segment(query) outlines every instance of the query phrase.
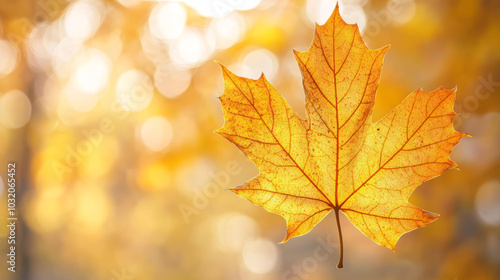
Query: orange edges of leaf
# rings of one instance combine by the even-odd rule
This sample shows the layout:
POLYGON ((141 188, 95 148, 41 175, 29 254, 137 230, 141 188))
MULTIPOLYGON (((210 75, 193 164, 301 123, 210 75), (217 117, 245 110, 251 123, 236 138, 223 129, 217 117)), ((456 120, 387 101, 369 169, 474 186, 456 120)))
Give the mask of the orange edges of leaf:
POLYGON ((272 213, 283 215, 287 224, 287 233, 283 242, 311 231, 332 209, 335 213, 340 237, 341 251, 338 267, 343 267, 343 245, 339 217, 341 211, 364 234, 378 244, 394 250, 400 236, 418 227, 423 226, 437 219, 438 215, 421 209, 409 203, 408 198, 415 188, 423 182, 439 175, 446 169, 458 166, 448 158, 451 150, 465 134, 453 130, 452 119, 457 115, 453 110, 456 90, 438 89, 430 93, 420 89, 412 93, 396 108, 376 123, 372 123, 372 113, 385 53, 389 46, 372 51, 365 45, 356 25, 345 24, 336 6, 334 13, 324 25, 316 27, 314 39, 308 51, 294 53, 302 74, 306 98, 307 120, 301 119, 263 75, 257 80, 238 77, 221 64, 225 87, 221 100, 226 124, 216 132, 233 143, 256 164, 260 171, 258 176, 231 191, 272 213))

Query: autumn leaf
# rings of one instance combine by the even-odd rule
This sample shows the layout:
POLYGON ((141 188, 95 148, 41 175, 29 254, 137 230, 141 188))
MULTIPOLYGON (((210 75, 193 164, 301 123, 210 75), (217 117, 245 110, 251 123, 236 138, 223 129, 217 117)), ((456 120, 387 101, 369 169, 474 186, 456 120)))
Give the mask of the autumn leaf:
POLYGON ((308 233, 331 211, 335 212, 340 240, 340 253, 339 268, 343 267, 343 243, 339 217, 341 211, 364 234, 378 244, 394 250, 398 239, 404 234, 437 219, 438 215, 421 209, 409 203, 408 198, 415 188, 423 182, 439 175, 446 169, 457 167, 449 158, 450 150, 467 134, 455 132, 451 120, 457 115, 453 110, 456 90, 438 89, 430 93, 420 89, 412 93, 399 105, 379 121, 372 123, 372 112, 385 54, 389 46, 372 51, 365 45, 357 27, 344 22, 337 7, 330 18, 323 26, 317 25, 313 41, 308 51, 294 53, 302 74, 306 98, 307 120, 301 119, 263 75, 257 80, 238 77, 221 64, 225 88, 221 100, 225 121, 224 126, 216 132, 228 139, 256 164, 260 171, 258 176, 231 191, 271 212, 284 216, 287 224, 287 234, 283 241, 308 233))

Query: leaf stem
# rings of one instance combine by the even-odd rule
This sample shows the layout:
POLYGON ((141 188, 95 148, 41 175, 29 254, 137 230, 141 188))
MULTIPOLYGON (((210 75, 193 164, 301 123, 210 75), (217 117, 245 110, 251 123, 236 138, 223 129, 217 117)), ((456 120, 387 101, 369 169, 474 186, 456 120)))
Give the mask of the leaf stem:
POLYGON ((338 208, 333 210, 335 210, 335 213, 337 224, 339 234, 340 252, 340 256, 337 268, 343 268, 343 240, 341 227, 340 223, 339 210, 338 208))

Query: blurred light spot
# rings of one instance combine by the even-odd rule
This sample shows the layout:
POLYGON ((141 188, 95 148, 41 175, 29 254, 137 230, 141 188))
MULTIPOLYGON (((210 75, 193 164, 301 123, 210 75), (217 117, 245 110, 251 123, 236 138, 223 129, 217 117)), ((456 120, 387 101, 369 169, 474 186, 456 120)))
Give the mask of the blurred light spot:
POLYGON ((168 64, 164 62, 157 66, 154 75, 154 82, 156 87, 160 93, 164 96, 168 98, 174 98, 182 94, 189 86, 191 82, 192 76, 191 72, 189 70, 185 70, 177 69, 168 64))
POLYGON ((4 184, 3 179, 0 175, 0 195, 4 190, 4 184))
POLYGON ((213 53, 215 49, 215 43, 213 39, 205 35, 202 30, 191 28, 185 30, 179 38, 173 42, 169 49, 169 54, 173 62, 177 65, 183 68, 190 68, 198 66, 208 59, 213 53))
POLYGON ((181 4, 177 3, 162 3, 156 5, 151 12, 149 19, 149 28, 152 35, 159 39, 165 40, 174 39, 181 35, 185 27, 187 17, 185 8, 181 4))
POLYGON ((118 101, 122 107, 129 111, 139 111, 145 109, 150 103, 153 97, 154 92, 154 88, 151 79, 147 74, 140 70, 134 69, 129 70, 122 74, 118 80, 116 87, 116 96, 118 101))
POLYGON ((172 176, 171 173, 166 165, 160 163, 156 163, 143 168, 142 167, 139 173, 138 180, 139 185, 142 189, 147 190, 161 190, 167 188, 171 181, 172 176))
POLYGON ((61 147, 66 147, 71 141, 69 138, 73 136, 65 133, 50 133, 40 141, 43 148, 37 150, 37 152, 32 159, 32 168, 34 175, 34 186, 38 189, 49 189, 60 188, 61 179, 66 179, 65 175, 71 173, 62 174, 67 169, 54 168, 54 162, 57 161, 64 164, 65 158, 68 154, 67 150, 59 148, 61 147))
POLYGON ((327 0, 307 0, 306 7, 306 15, 308 20, 312 23, 316 22, 321 25, 325 23, 331 15, 336 5, 337 1, 327 0))
POLYGON ((7 92, 0 97, 0 122, 5 126, 13 129, 22 127, 30 120, 32 107, 31 103, 28 97, 22 92, 18 90, 12 90, 7 92))
MULTIPOLYGON (((354 1, 339 1, 342 3, 339 8, 342 18, 349 24, 353 24, 357 23, 361 34, 364 30, 366 25, 366 16, 363 9, 362 10, 362 5, 366 4, 366 1, 362 0, 358 0, 354 1)), ((337 1, 325 0, 307 0, 306 7, 306 15, 308 20, 312 23, 316 22, 321 25, 325 23, 331 15, 336 5, 337 1)))
POLYGON ((48 24, 43 24, 36 25, 29 34, 26 45, 27 45, 27 59, 29 64, 32 69, 42 70, 45 69, 50 61, 48 58, 50 57, 45 50, 45 48, 41 47, 43 43, 44 32, 48 28, 48 24))
POLYGON ((234 13, 226 17, 214 19, 211 22, 209 26, 209 31, 213 33, 215 38, 216 46, 217 49, 226 49, 230 47, 239 41, 245 31, 245 23, 243 18, 239 13, 234 13))
MULTIPOLYGON (((180 188, 180 190, 192 196, 193 188, 197 188, 199 191, 203 191, 203 187, 209 182, 213 182, 209 174, 215 170, 215 165, 212 158, 200 156, 196 158, 189 158, 186 155, 186 162, 183 162, 183 164, 179 164, 178 170, 175 174, 176 176, 175 181, 175 185, 180 188)), ((178 139, 177 134, 175 139, 178 139)))
POLYGON ((76 61, 77 67, 72 80, 73 84, 77 90, 89 94, 95 94, 102 90, 107 84, 110 69, 110 62, 106 55, 100 51, 95 49, 93 49, 88 51, 84 54, 76 61))
POLYGON ((139 0, 117 0, 119 3, 125 7, 130 8, 137 5, 139 3, 143 1, 139 0))
POLYGON ((342 16, 346 23, 351 24, 357 24, 358 27, 361 34, 364 32, 366 25, 366 15, 362 7, 358 5, 343 5, 340 9, 341 16, 342 16))
POLYGON ((102 226, 104 225, 108 218, 110 210, 108 199, 101 187, 91 187, 87 186, 79 186, 77 191, 73 195, 73 199, 75 199, 75 210, 76 210, 74 219, 75 223, 72 225, 85 232, 89 232, 98 233, 102 226))
POLYGON ((100 127, 98 126, 91 128, 82 130, 85 137, 79 141, 89 141, 93 146, 93 150, 89 155, 84 158, 79 171, 81 175, 79 176, 92 176, 93 178, 104 177, 109 174, 109 170, 113 167, 120 153, 119 149, 120 145, 115 138, 108 136, 114 132, 115 124, 113 122, 110 126, 111 128, 111 132, 107 131, 102 131, 100 127))
POLYGON ((220 218, 214 225, 216 244, 220 250, 231 252, 239 252, 247 242, 254 239, 258 232, 257 225, 253 219, 245 215, 237 213, 230 213, 232 214, 227 214, 220 218))
POLYGON ((220 0, 184 0, 184 2, 193 8, 201 15, 205 17, 223 17, 229 14, 235 10, 249 10, 254 8, 258 6, 261 0, 226 0, 228 1, 220 0))
POLYGON ((150 118, 144 122, 141 128, 140 132, 141 138, 146 147, 153 151, 160 151, 166 148, 171 141, 173 136, 172 128, 168 120, 163 117, 159 116, 155 116, 150 118))
POLYGON ((261 10, 265 10, 270 9, 276 6, 277 9, 281 8, 279 7, 284 5, 280 5, 278 5, 283 3, 283 1, 279 0, 267 0, 265 1, 261 1, 261 2, 258 8, 261 10))
POLYGON ((75 39, 86 40, 92 36, 97 30, 101 22, 101 17, 98 8, 91 5, 91 2, 85 1, 77 1, 70 5, 66 12, 64 16, 64 30, 68 36, 75 39))
POLYGON ((43 34, 42 45, 36 46, 34 47, 39 48, 43 48, 45 51, 45 57, 50 60, 50 59, 53 54, 53 53, 60 41, 65 35, 61 32, 62 24, 63 24, 61 20, 55 20, 50 24, 45 27, 43 34))
POLYGON ((164 41, 160 40, 153 36, 148 28, 143 28, 140 36, 140 40, 143 54, 151 61, 157 64, 163 61, 168 58, 168 45, 164 41))
POLYGON ((185 3, 197 11, 201 16, 206 17, 221 17, 226 15, 235 10, 229 5, 225 2, 218 0, 183 0, 185 3))
POLYGON ((52 66, 55 73, 59 78, 66 78, 71 71, 71 61, 75 55, 82 51, 83 46, 80 41, 66 37, 59 42, 59 43, 55 49, 52 58, 52 66))
POLYGON ((387 8, 388 12, 392 15, 394 22, 398 24, 403 24, 409 21, 414 17, 416 10, 416 5, 414 0, 393 0, 388 2, 388 6, 387 8), (393 8, 389 6, 394 6, 394 8, 393 8), (393 2, 392 4, 390 3, 393 2))
POLYGON ((27 221, 30 226, 35 232, 44 233, 50 233, 58 229, 61 223, 61 214, 65 212, 62 203, 62 195, 61 188, 48 191, 42 191, 35 197, 30 199, 30 203, 27 203, 28 207, 28 217, 27 221))
POLYGON ((264 274, 269 272, 275 268, 277 261, 277 257, 278 257, 276 245, 270 241, 266 239, 258 239, 256 240, 247 242, 243 250, 243 261, 245 265, 248 269, 254 273, 259 274, 264 274))
POLYGON ((244 76, 256 79, 261 75, 262 71, 268 80, 273 80, 278 72, 278 61, 275 55, 271 52, 267 50, 263 49, 259 49, 249 53, 244 57, 242 67, 242 72, 244 76))
MULTIPOLYGON (((87 112, 93 109, 99 101, 100 97, 99 95, 91 95, 81 91, 79 88, 75 88, 73 85, 69 84, 64 88, 64 92, 66 96, 68 103, 73 110, 80 112, 87 112)), ((64 105, 60 104, 62 106, 64 105)))
POLYGON ((230 1, 227 1, 232 4, 234 9, 239 10, 250 10, 258 6, 261 1, 262 0, 234 0, 230 1))
POLYGON ((4 40, 0 40, 0 77, 7 75, 13 71, 16 66, 18 62, 18 53, 16 48, 13 44, 9 42, 4 40))
POLYGON ((500 225, 500 182, 496 181, 490 181, 481 186, 476 194, 475 204, 477 212, 482 221, 490 225, 500 225))

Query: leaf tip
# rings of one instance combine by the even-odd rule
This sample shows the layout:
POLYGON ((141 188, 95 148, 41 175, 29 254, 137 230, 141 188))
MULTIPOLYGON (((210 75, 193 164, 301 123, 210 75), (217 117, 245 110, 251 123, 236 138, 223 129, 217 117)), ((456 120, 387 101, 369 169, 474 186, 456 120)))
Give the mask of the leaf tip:
POLYGON ((221 128, 211 131, 216 134, 221 135, 222 126, 221 128))
POLYGON ((219 61, 214 59, 213 61, 218 64, 221 68, 224 73, 225 71, 226 69, 227 71, 227 67, 225 67, 225 65, 219 61))
MULTIPOLYGON (((373 51, 380 52, 383 56, 384 59, 385 57, 385 56, 388 50, 391 46, 391 44, 389 44, 381 48, 375 50, 373 51)), ((366 47, 366 44, 365 45, 366 47)))
POLYGON ((427 215, 428 221, 429 223, 434 221, 438 219, 440 216, 440 214, 431 212, 429 211, 423 210, 427 215))
POLYGON ((340 15, 339 6, 339 1, 337 1, 336 5, 332 14, 336 15, 340 15))
POLYGON ((225 191, 230 191, 236 194, 238 194, 238 189, 236 188, 226 188, 225 191))
POLYGON ((450 163, 450 167, 448 168, 452 169, 456 169, 456 170, 460 171, 460 168, 459 167, 455 162, 451 161, 450 163))
POLYGON ((286 237, 278 244, 283 244, 287 242, 292 238, 288 233, 288 231, 286 237))
POLYGON ((224 65, 218 60, 215 59, 212 61, 216 63, 222 67, 224 67, 224 65))
POLYGON ((261 72, 261 74, 259 78, 257 79, 260 80, 266 80, 264 72, 261 72))
POLYGON ((396 254, 397 254, 397 250, 395 246, 392 245, 388 248, 390 249, 396 254))
MULTIPOLYGON (((461 132, 456 132, 458 135, 459 141, 461 138, 468 137, 472 138, 474 136, 472 135, 467 133, 461 132)), ((457 116, 459 115, 458 113, 457 116)))
POLYGON ((218 64, 221 68, 224 74, 226 74, 226 73, 228 70, 226 66, 224 64, 217 60, 214 60, 214 62, 218 64))

